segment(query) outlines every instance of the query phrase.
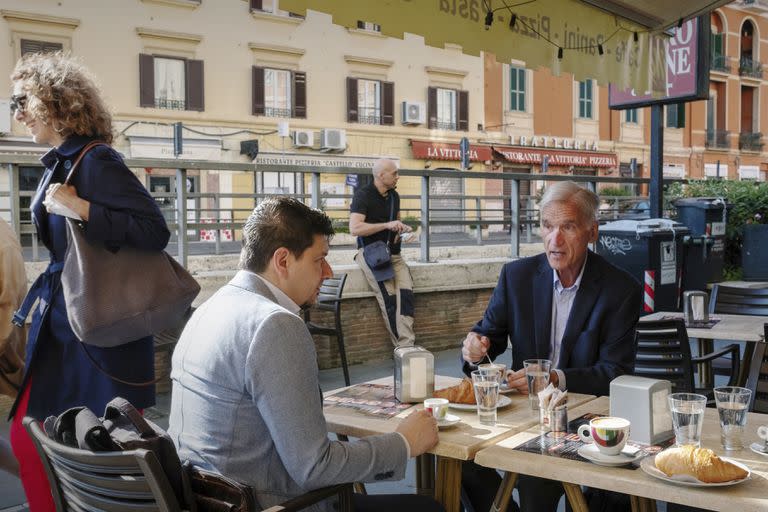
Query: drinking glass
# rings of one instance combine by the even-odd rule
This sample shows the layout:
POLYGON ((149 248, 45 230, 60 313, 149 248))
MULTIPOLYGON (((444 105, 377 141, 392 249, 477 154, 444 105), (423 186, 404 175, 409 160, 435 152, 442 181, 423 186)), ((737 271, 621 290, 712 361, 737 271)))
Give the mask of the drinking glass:
POLYGON ((530 359, 523 362, 528 385, 529 401, 531 409, 535 410, 539 409, 539 404, 538 393, 547 387, 550 379, 551 361, 547 359, 530 359))
POLYGON ((721 432, 721 444, 727 450, 739 450, 743 448, 743 434, 747 419, 747 413, 752 391, 748 388, 727 386, 715 388, 714 393, 720 422, 721 432))
POLYGON ((499 393, 499 382, 497 372, 490 373, 477 370, 471 373, 476 401, 479 422, 484 425, 495 426, 497 419, 497 408, 499 393))
POLYGON ((700 447, 701 441, 701 435, 705 410, 707 399, 704 395, 689 393, 676 393, 668 395, 668 400, 672 418, 676 441, 676 445, 680 446, 690 444, 700 447))

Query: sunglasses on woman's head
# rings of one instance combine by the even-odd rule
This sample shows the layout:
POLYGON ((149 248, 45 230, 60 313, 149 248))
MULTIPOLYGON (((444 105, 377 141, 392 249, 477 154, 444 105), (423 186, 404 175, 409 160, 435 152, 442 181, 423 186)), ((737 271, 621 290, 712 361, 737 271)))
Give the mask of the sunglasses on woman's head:
POLYGON ((27 97, 26 93, 21 95, 12 95, 10 101, 10 109, 12 114, 18 110, 19 112, 24 113, 27 102, 27 97))

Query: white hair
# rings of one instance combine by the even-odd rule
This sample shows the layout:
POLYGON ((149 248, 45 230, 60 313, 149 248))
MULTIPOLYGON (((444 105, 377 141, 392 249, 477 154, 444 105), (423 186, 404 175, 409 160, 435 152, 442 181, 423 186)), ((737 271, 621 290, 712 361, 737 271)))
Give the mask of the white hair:
POLYGON ((599 208, 599 197, 593 192, 572 181, 561 181, 547 187, 547 188, 539 204, 539 209, 543 212, 546 207, 553 203, 570 203, 576 206, 584 220, 590 223, 598 220, 599 208))

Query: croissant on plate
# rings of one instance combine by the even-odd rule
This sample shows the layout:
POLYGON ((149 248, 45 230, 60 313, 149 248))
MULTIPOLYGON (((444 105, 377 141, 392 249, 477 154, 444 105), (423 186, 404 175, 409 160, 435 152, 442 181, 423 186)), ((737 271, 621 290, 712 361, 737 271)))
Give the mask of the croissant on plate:
POLYGON ((656 455, 655 460, 656 467, 668 476, 679 475, 689 475, 705 483, 719 483, 742 479, 746 477, 748 473, 743 469, 718 457, 711 449, 696 447, 692 445, 686 445, 678 447, 669 448, 656 455))
POLYGON ((438 390, 433 393, 433 397, 438 398, 447 398, 451 403, 464 404, 469 404, 474 405, 476 402, 473 386, 471 380, 464 378, 460 384, 438 390))

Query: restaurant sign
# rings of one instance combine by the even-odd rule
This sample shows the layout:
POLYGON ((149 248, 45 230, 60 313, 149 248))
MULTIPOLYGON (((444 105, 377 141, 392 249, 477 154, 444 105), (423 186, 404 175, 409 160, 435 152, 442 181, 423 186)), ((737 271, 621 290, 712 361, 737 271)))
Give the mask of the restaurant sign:
MULTIPOLYGON (((557 150, 539 147, 522 147, 506 145, 470 145, 469 156, 471 161, 485 162, 503 159, 511 163, 527 165, 541 165, 545 156, 549 156, 549 166, 597 168, 618 168, 618 159, 614 153, 587 151, 573 151, 557 150)), ((411 140, 413 158, 418 159, 447 160, 460 161, 460 156, 459 144, 411 140)))
MULTIPOLYGON (((308 168, 326 168, 347 167, 365 169, 372 169, 374 164, 379 157, 356 156, 324 155, 299 153, 265 152, 260 152, 253 162, 256 164, 283 166, 281 165, 308 168)), ((399 157, 385 157, 393 160, 399 165, 399 157)))

